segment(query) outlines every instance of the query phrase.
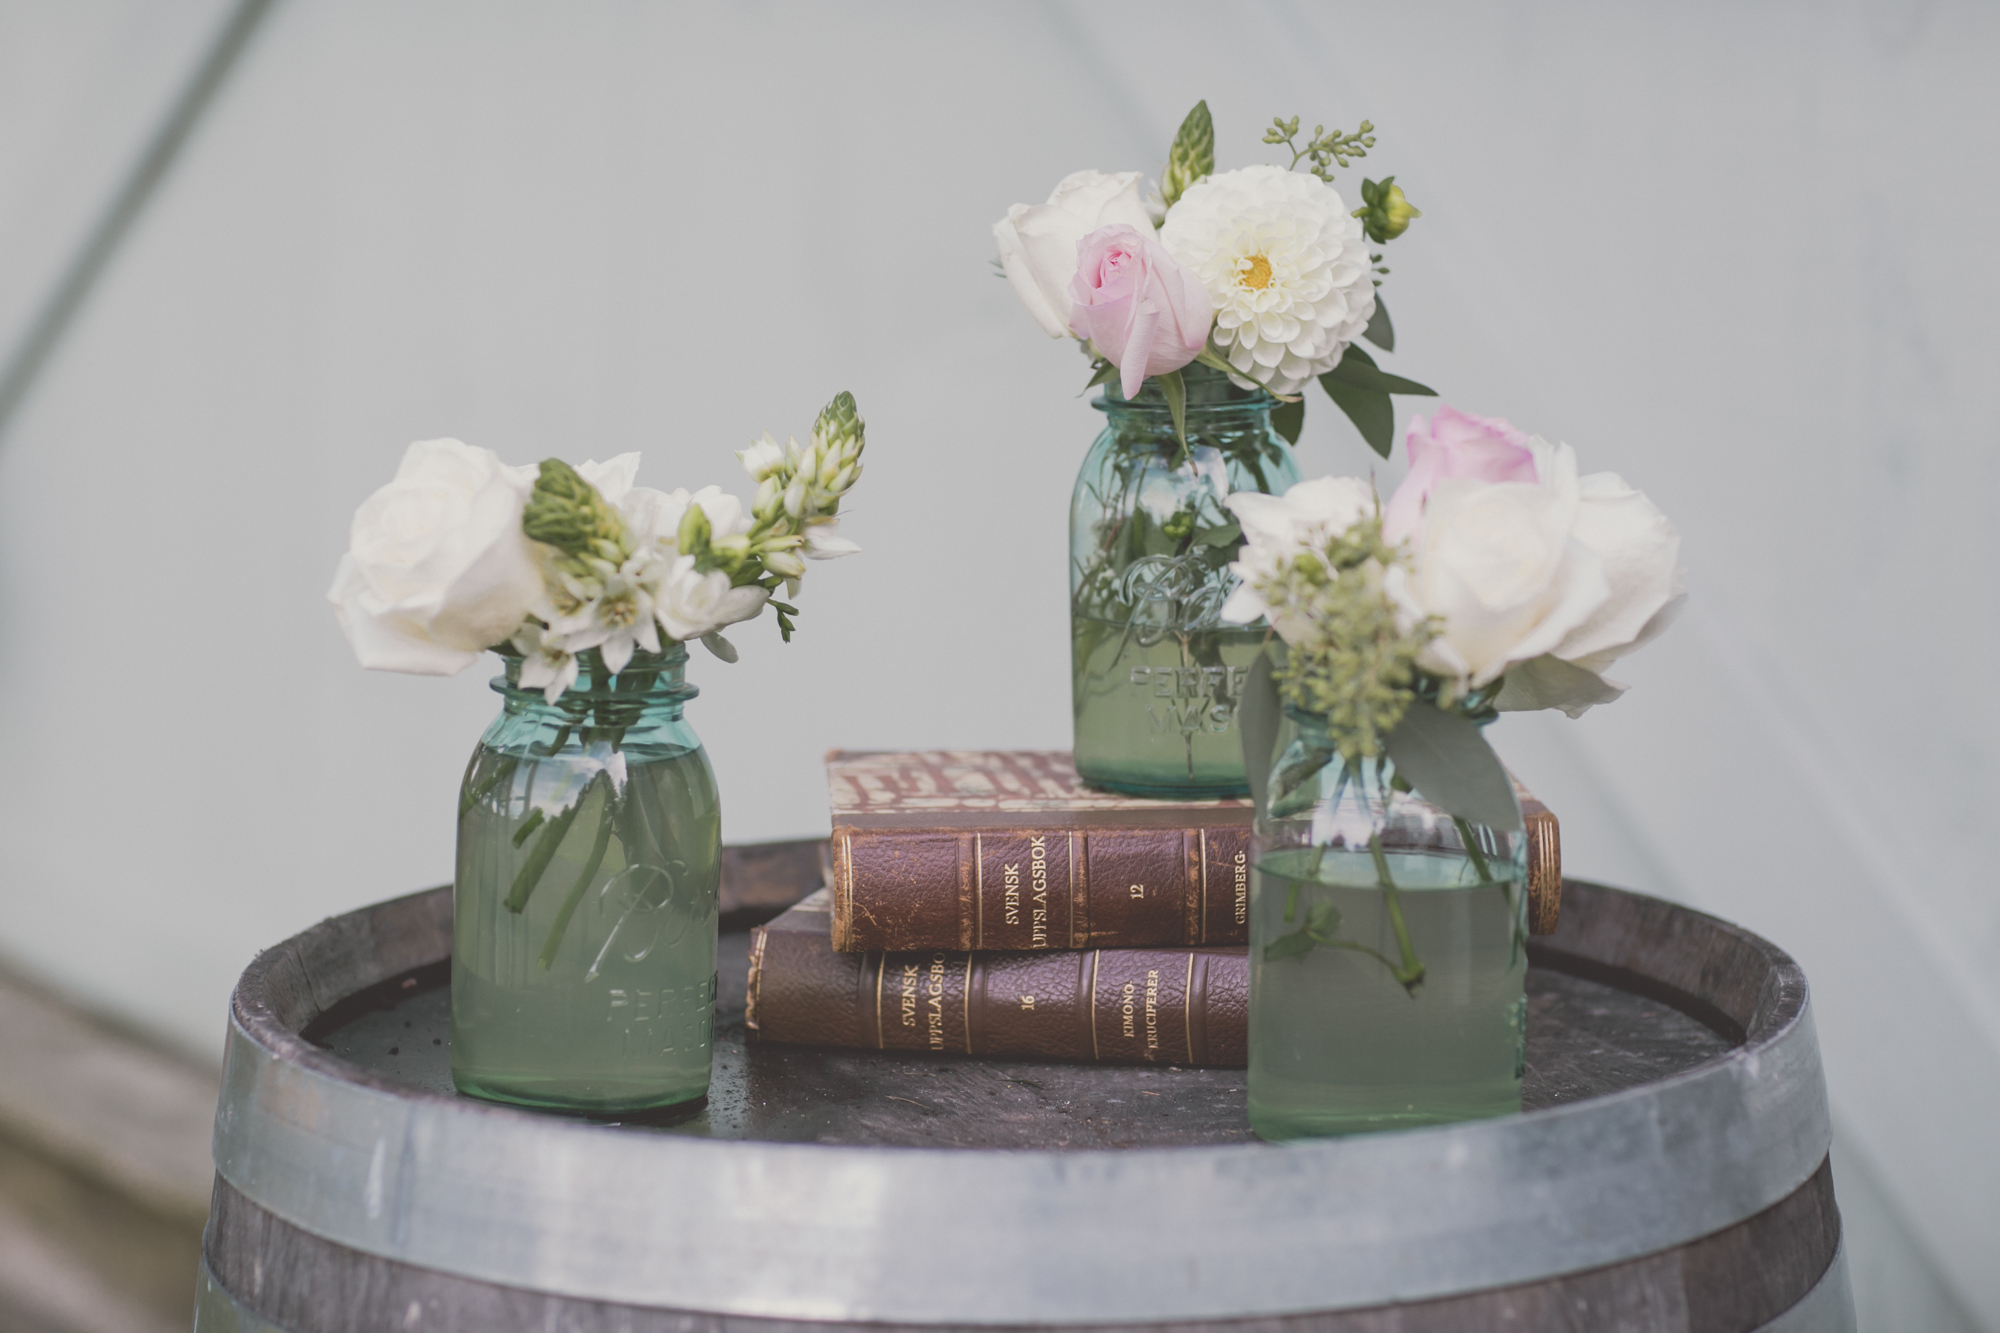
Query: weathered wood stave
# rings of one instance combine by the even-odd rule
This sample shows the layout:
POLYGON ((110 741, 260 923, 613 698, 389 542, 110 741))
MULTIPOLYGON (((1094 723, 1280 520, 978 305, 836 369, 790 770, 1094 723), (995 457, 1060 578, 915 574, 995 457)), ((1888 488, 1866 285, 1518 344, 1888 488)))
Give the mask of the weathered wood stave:
MULTIPOLYGON (((774 1330, 823 1321, 929 1327, 1041 1324, 1410 1330, 1507 1326, 1677 1329, 1846 1326, 1846 1282, 1826 1152, 1830 1135, 1804 979, 1789 958, 1747 932, 1664 903, 1572 881, 1561 932, 1535 946, 1536 964, 1649 991, 1741 1042, 1725 1054, 1656 1084, 1499 1121, 1320 1144, 1069 1152, 864 1148, 712 1141, 598 1128, 413 1090, 330 1055, 296 1034, 363 988, 433 964, 450 950, 449 895, 417 895, 333 920, 259 957, 233 1001, 229 1073, 216 1134, 218 1173, 200 1329, 276 1327, 299 1333, 363 1329, 774 1330), (630 1198, 644 1183, 704 1199, 700 1213, 630 1198), (510 1157, 561 1164, 559 1188, 510 1157)), ((732 889, 774 909, 815 875, 810 844, 734 857, 732 889)))

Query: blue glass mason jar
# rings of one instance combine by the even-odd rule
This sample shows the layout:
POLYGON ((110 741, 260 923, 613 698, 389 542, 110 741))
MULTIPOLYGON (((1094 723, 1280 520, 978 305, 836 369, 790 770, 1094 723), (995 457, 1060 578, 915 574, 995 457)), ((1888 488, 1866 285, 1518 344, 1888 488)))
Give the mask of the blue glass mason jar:
POLYGON ((682 708, 698 691, 684 681, 686 649, 672 643, 662 655, 639 653, 615 676, 587 652, 579 682, 553 703, 518 685, 520 658, 503 655, 506 672, 492 683, 504 706, 475 749, 461 789, 454 902, 450 1056, 454 1083, 466 1094, 535 1107, 604 1114, 701 1103, 708 1090, 716 974, 720 838, 719 802, 712 767, 682 708))
POLYGON ((1242 543, 1240 528, 1222 502, 1234 490, 1281 493, 1300 479, 1291 448, 1272 426, 1273 397, 1239 388, 1218 372, 1192 364, 1186 368, 1185 450, 1156 378, 1128 401, 1111 382, 1092 404, 1107 415, 1106 425, 1085 458, 1073 492, 1070 521, 1074 758, 1078 773, 1088 783, 1118 792, 1161 797, 1241 796, 1249 793, 1235 721, 1241 689, 1264 639, 1265 628, 1224 625, 1218 613, 1235 583, 1228 569, 1242 543))
POLYGON ((1250 912, 1249 1117, 1256 1134, 1274 1140, 1421 1126, 1511 1113, 1520 1110, 1526 1019, 1527 841, 1522 831, 1491 828, 1450 815, 1409 788, 1386 757, 1347 762, 1333 747, 1325 720, 1287 707, 1269 785, 1255 823, 1250 912))

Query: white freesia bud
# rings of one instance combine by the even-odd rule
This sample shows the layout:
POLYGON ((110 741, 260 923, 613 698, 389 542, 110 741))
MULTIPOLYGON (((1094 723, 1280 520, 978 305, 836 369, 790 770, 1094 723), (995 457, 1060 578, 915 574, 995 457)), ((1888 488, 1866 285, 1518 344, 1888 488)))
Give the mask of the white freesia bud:
POLYGON ((747 473, 755 480, 762 482, 784 463, 785 457, 784 451, 768 433, 747 449, 739 451, 737 455, 747 473))
POLYGON ((349 550, 341 562, 328 597, 359 662, 366 668, 438 675, 453 674, 473 662, 482 650, 509 639, 543 594, 543 578, 534 547, 521 530, 523 506, 533 483, 533 469, 506 467, 492 452, 449 439, 416 442, 407 450, 394 480, 359 506, 351 526, 349 550))
POLYGON ((753 511, 760 517, 768 516, 773 513, 783 495, 776 476, 766 476, 760 483, 753 501, 753 511))
POLYGON ((795 520, 801 518, 804 512, 806 493, 806 483, 801 479, 794 479, 784 493, 784 507, 787 514, 795 520))
POLYGON ((764 553, 762 562, 766 568, 788 579, 795 579, 803 576, 807 570, 803 560, 791 552, 771 550, 764 553))
POLYGON ((830 520, 810 525, 805 529, 803 553, 807 559, 826 560, 857 553, 862 549, 855 543, 837 534, 838 520, 830 520))
POLYGON ((673 639, 683 641, 701 637, 731 624, 759 615, 770 594, 757 586, 733 587, 728 576, 720 571, 697 573, 693 556, 677 556, 664 579, 654 608, 661 628, 673 639))

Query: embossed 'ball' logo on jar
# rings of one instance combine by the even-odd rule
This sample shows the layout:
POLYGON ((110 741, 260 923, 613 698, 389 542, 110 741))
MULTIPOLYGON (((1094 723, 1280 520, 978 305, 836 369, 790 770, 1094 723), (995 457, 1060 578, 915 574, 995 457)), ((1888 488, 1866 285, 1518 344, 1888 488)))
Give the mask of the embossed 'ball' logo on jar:
POLYGON ((675 910, 684 894, 688 868, 684 862, 678 860, 657 864, 631 865, 607 881, 597 896, 599 916, 611 918, 613 922, 585 977, 586 982, 594 980, 614 957, 630 963, 641 963, 656 950, 673 947, 688 931, 692 916, 684 910, 675 910))
POLYGON ((1119 596, 1133 608, 1130 621, 1139 645, 1149 647, 1168 635, 1221 628, 1220 609, 1236 582, 1228 567, 1213 564, 1211 558, 1197 551, 1177 556, 1153 555, 1134 560, 1120 579, 1119 596))

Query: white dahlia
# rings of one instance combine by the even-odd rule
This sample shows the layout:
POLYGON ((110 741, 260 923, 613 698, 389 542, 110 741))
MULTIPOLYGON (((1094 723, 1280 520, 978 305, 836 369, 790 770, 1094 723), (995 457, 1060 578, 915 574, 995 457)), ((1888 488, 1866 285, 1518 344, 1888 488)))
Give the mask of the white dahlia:
POLYGON ((1278 393, 1295 394, 1311 378, 1331 369, 1371 319, 1376 301, 1361 221, 1351 216, 1339 194, 1318 177, 1261 164, 1210 177, 1189 188, 1169 211, 1158 238, 1173 258, 1203 281, 1216 309, 1212 341, 1241 377, 1278 393))

